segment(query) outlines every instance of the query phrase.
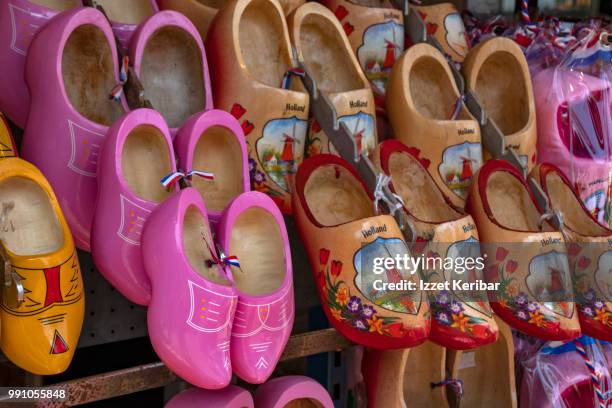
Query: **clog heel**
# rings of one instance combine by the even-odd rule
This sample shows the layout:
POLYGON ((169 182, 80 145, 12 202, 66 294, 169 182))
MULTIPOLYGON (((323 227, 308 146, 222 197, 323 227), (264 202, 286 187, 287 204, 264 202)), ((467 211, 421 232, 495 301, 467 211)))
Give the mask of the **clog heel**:
POLYGON ((0 113, 0 158, 5 158, 14 157, 18 156, 17 151, 10 128, 4 117, 2 113, 0 113))
POLYGON ((328 408, 333 408, 334 405, 328 392, 317 382, 310 378, 302 376, 286 376, 273 379, 258 387, 254 395, 255 406, 262 408, 305 408, 309 407, 328 408))
POLYGON ((0 255, 5 273, 10 273, 11 287, 4 287, 1 311, 2 336, 0 342, 3 353, 19 367, 34 374, 49 375, 61 373, 67 369, 76 350, 84 315, 84 288, 78 259, 71 234, 53 190, 40 171, 30 164, 18 158, 0 159, 0 203, 1 207, 0 226, 0 255), (18 292, 24 298, 18 301, 18 292))
POLYGON ((251 174, 251 185, 253 190, 264 192, 271 196, 286 215, 292 211, 290 199, 294 177, 297 167, 303 160, 308 123, 309 95, 299 88, 298 80, 289 81, 296 68, 283 11, 277 0, 231 0, 219 11, 208 32, 206 46, 209 59, 216 108, 228 111, 240 121, 246 138, 249 154, 255 169, 251 174))
MULTIPOLYGON (((370 87, 351 49, 348 39, 336 17, 325 7, 316 3, 307 3, 296 10, 288 18, 289 32, 298 57, 313 76, 319 90, 325 92, 336 110, 339 121, 346 124, 354 137, 359 153, 368 154, 377 145, 374 98, 370 87)), ((316 152, 325 153, 336 152, 324 132, 314 120, 309 129, 308 142, 310 155, 316 152)))
POLYGON ((143 227, 149 215, 157 205, 171 195, 176 189, 176 184, 166 189, 160 182, 166 175, 176 172, 173 147, 168 128, 160 114, 150 109, 138 109, 126 114, 110 128, 101 150, 98 177, 99 190, 92 230, 92 253, 95 264, 104 277, 121 293, 131 301, 138 304, 145 305, 149 303, 151 289, 149 280, 144 270, 141 249, 141 238, 143 227))
POLYGON ((127 106, 122 96, 118 101, 109 99, 109 95, 119 82, 115 41, 110 25, 102 13, 92 8, 81 8, 62 13, 42 28, 31 43, 26 64, 26 78, 31 94, 32 102, 22 146, 22 157, 35 165, 45 174, 55 191, 74 237, 77 247, 90 251, 90 234, 97 189, 96 173, 99 151, 109 126, 122 115, 127 106))
POLYGON ((160 11, 155 0, 132 0, 128 1, 120 0, 96 0, 97 4, 102 7, 110 20, 115 35, 124 49, 127 50, 130 44, 130 41, 134 32, 140 23, 155 13, 160 11))
POLYGON ((165 408, 198 408, 202 407, 213 408, 254 408, 253 402, 253 398, 248 391, 240 387, 231 384, 220 390, 207 390, 199 388, 191 388, 181 392, 172 398, 165 406, 165 408))

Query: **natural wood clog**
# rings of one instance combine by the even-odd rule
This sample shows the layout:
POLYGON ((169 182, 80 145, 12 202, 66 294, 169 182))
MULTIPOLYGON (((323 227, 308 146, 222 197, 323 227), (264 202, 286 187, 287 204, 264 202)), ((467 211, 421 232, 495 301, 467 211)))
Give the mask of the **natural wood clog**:
POLYGON ((490 160, 480 169, 472 186, 467 206, 476 223, 482 243, 483 253, 487 255, 485 277, 488 282, 499 283, 497 290, 488 294, 496 296, 490 302, 495 312, 511 326, 530 335, 549 340, 570 340, 580 335, 580 328, 573 298, 573 293, 564 237, 547 222, 548 215, 542 213, 526 181, 518 170, 506 161, 490 160))
MULTIPOLYGON (((289 33, 298 57, 313 76, 320 91, 325 92, 335 108, 339 121, 345 123, 353 134, 359 153, 369 153, 377 145, 374 98, 370 86, 359 65, 341 25, 331 11, 319 4, 311 2, 298 8, 288 18, 289 33)), ((334 148, 323 131, 314 120, 309 129, 307 155, 335 152, 334 148)))
POLYGON ((431 162, 431 173, 439 187, 455 206, 462 208, 474 175, 482 163, 482 155, 480 129, 477 121, 470 113, 462 102, 449 66, 443 55, 433 46, 424 43, 411 46, 395 65, 391 74, 386 103, 388 113, 396 138, 409 147, 418 148, 421 153, 420 157, 431 162))
POLYGON ((111 23, 115 36, 126 51, 129 46, 132 36, 139 25, 149 17, 160 10, 155 0, 132 0, 128 1, 122 0, 95 0, 98 5, 102 6, 111 23))
MULTIPOLYGON (((251 184, 253 189, 267 193, 275 200, 284 213, 291 213, 290 199, 294 175, 298 166, 303 160, 306 137, 309 105, 309 96, 306 92, 283 88, 283 80, 290 70, 296 68, 283 11, 277 0, 229 0, 218 13, 208 32, 206 46, 210 62, 210 69, 216 107, 232 113, 240 122, 246 137, 251 164, 255 170, 251 172, 251 184)), ((294 79, 290 87, 299 86, 294 79)))
POLYGON ((0 263, 12 284, 11 289, 3 286, 1 312, 2 336, 0 343, 3 353, 14 363, 25 370, 38 375, 50 375, 60 373, 67 369, 76 350, 84 316, 84 288, 78 259, 71 234, 53 190, 41 172, 32 165, 18 158, 0 159, 0 263), (23 302, 17 302, 15 290, 16 280, 22 285, 23 302))
POLYGON ((364 184, 349 163, 334 155, 322 154, 307 159, 300 167, 296 177, 296 192, 293 197, 294 215, 300 236, 305 245, 323 309, 333 326, 353 342, 377 349, 403 348, 417 345, 423 342, 429 334, 429 307, 425 296, 416 286, 411 290, 400 287, 389 288, 383 284, 404 285, 407 281, 417 285, 417 277, 405 269, 387 268, 374 272, 374 262, 378 259, 410 255, 403 236, 394 218, 389 215, 377 215, 374 209, 373 197, 368 194, 364 184))
POLYGON ((576 193, 567 177, 556 167, 550 164, 540 164, 533 169, 530 176, 540 185, 548 198, 552 209, 561 213, 564 221, 563 231, 568 244, 568 257, 574 291, 577 303, 581 328, 584 334, 605 341, 612 341, 612 231, 598 223, 594 216, 590 213, 576 193))
POLYGON ((9 126, 4 117, 2 113, 0 113, 0 158, 6 158, 13 157, 17 156, 17 149, 14 142, 9 126))
MULTIPOLYGON (((530 169, 536 164, 536 140, 537 130, 535 104, 529 67, 521 49, 513 40, 501 37, 494 37, 479 44, 469 52, 462 66, 462 72, 466 81, 466 87, 474 93, 482 105, 487 115, 493 119, 504 136, 506 147, 514 150, 525 167, 530 169)), ((485 150, 485 160, 490 157, 485 150)))
POLYGON ((425 6, 411 5, 420 15, 426 25, 427 35, 435 38, 441 46, 445 53, 449 55, 452 60, 461 64, 468 53, 470 44, 462 18, 457 9, 452 3, 441 3, 436 5, 425 6))
POLYGON ((394 7, 389 0, 325 0, 321 2, 332 11, 340 22, 360 63, 361 67, 369 81, 376 96, 384 101, 384 96, 391 69, 404 49, 404 25, 402 12, 394 7))

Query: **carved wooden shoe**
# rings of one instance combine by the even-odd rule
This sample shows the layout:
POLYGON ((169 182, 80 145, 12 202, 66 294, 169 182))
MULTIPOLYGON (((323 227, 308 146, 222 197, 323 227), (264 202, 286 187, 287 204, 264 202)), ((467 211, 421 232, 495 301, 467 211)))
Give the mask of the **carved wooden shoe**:
POLYGON ((364 0, 325 0, 321 2, 332 11, 340 22, 350 42, 352 48, 364 73, 372 85, 373 92, 377 98, 377 104, 384 105, 384 94, 392 67, 404 50, 404 24, 402 11, 394 8, 391 2, 387 0, 368 1, 364 0))
POLYGON ((2 1, 0 8, 0 64, 3 68, 0 78, 0 89, 4 90, 0 94, 0 109, 18 126, 23 129, 25 127, 30 107, 30 98, 24 75, 26 56, 30 43, 38 30, 46 24, 48 20, 62 11, 79 6, 81 2, 76 0, 40 1, 16 0, 2 1))
POLYGON ((394 218, 388 215, 377 215, 374 210, 373 199, 366 191, 365 186, 350 164, 336 156, 321 154, 308 159, 300 166, 296 179, 296 193, 293 198, 294 215, 300 236, 306 248, 323 308, 329 320, 337 330, 353 342, 377 349, 404 348, 422 343, 428 336, 430 327, 428 302, 420 290, 390 290, 380 285, 407 281, 416 282, 416 276, 407 271, 391 268, 374 274, 374 263, 376 258, 410 255, 403 236, 394 218))
POLYGON ((129 47, 132 36, 139 25, 149 17, 160 10, 155 0, 132 0, 127 2, 123 0, 96 0, 97 4, 103 7, 104 10, 111 22, 112 27, 116 37, 126 51, 129 47))
POLYGON ((14 142, 11 132, 10 128, 4 117, 2 113, 0 113, 0 159, 2 158, 17 157, 17 149, 14 142))
MULTIPOLYGON (((319 90, 326 93, 335 108, 340 122, 344 122, 353 134, 359 153, 368 153, 373 150, 377 143, 374 98, 368 82, 360 68, 341 25, 331 11, 318 3, 307 3, 296 10, 288 17, 289 33, 299 58, 314 77, 319 90)), ((308 154, 336 152, 324 131, 313 122, 310 127, 308 138, 308 154)))
POLYGON ((11 283, 10 287, 3 286, 1 312, 2 336, 0 344, 6 357, 21 368, 34 374, 50 376, 67 370, 76 349, 84 317, 84 289, 79 263, 71 234, 53 190, 40 171, 30 164, 18 158, 0 159, 0 262, 11 283), (21 287, 22 302, 18 302, 18 285, 21 287))
POLYGON ((451 3, 443 3, 427 6, 423 6, 411 5, 420 15, 426 25, 427 35, 435 38, 441 46, 444 51, 454 62, 461 63, 468 53, 470 45, 462 18, 456 7, 451 3))
POLYGON ((254 408, 253 402, 253 398, 248 391, 240 387, 231 384, 220 390, 208 390, 194 387, 181 392, 172 398, 165 406, 165 408, 199 408, 205 406, 208 408, 254 408))
POLYGON ((26 69, 26 77, 32 100, 21 151, 23 157, 38 167, 45 175, 54 189, 78 247, 88 251, 90 247, 90 233, 97 190, 96 174, 99 151, 109 127, 128 108, 122 95, 115 101, 108 97, 120 81, 116 46, 111 27, 103 14, 93 8, 82 8, 64 12, 45 25, 37 34, 29 47, 26 69))
MULTIPOLYGON (((308 93, 283 88, 284 78, 296 65, 293 57, 284 15, 279 3, 273 0, 231 0, 221 9, 209 29, 206 46, 209 58, 216 107, 231 112, 240 122, 246 137, 251 162, 254 169, 251 173, 251 189, 267 193, 272 197, 284 213, 290 213, 291 208, 290 199, 294 177, 297 167, 303 160, 306 137, 309 99, 308 93)), ((298 81, 293 80, 290 87, 296 86, 298 81)))
MULTIPOLYGON (((495 122, 504 136, 506 147, 514 149, 522 164, 530 170, 536 163, 536 133, 537 129, 534 96, 531 79, 527 62, 520 47, 512 40, 507 38, 495 37, 481 43, 470 51, 462 66, 462 72, 465 78, 467 89, 471 90, 477 97, 485 111, 495 122)), ((489 159, 486 150, 484 159, 489 159)))
POLYGON ((172 11, 162 11, 149 18, 138 27, 130 46, 130 60, 144 88, 145 96, 156 110, 160 112, 168 124, 173 135, 192 114, 213 108, 212 95, 206 55, 200 35, 192 23, 182 14, 172 11))
POLYGON ((549 215, 541 212, 530 189, 519 171, 506 161, 491 160, 480 169, 471 188, 468 209, 476 223, 482 243, 483 254, 487 255, 485 277, 488 282, 499 283, 498 291, 490 292, 490 302, 496 314, 514 328, 540 338, 550 340, 571 340, 581 333, 575 309, 565 241, 561 232, 555 231, 547 221, 549 215))
POLYGON ((482 154, 479 124, 461 101, 458 90, 447 62, 442 54, 432 46, 427 44, 417 44, 406 51, 393 69, 387 94, 387 109, 396 138, 407 146, 419 149, 421 158, 431 162, 430 172, 443 193, 448 197, 455 206, 462 208, 474 175, 482 163, 482 154))
POLYGON ((563 230, 568 243, 568 258, 574 290, 578 307, 578 314, 582 331, 586 335, 605 341, 612 341, 612 273, 610 269, 612 265, 612 231, 598 223, 594 216, 590 213, 576 193, 567 177, 556 167, 550 164, 541 164, 532 169, 531 178, 537 182, 546 194, 553 210, 558 211, 563 215, 564 226, 563 230))
MULTIPOLYGON (((389 140, 382 143, 373 154, 373 161, 379 170, 391 177, 390 188, 402 199, 406 216, 415 229, 416 237, 415 251, 428 257, 459 258, 476 260, 481 256, 478 238, 478 232, 471 216, 453 206, 440 190, 427 170, 428 162, 420 158, 416 149, 407 147, 397 140, 389 140)), ((443 346, 454 349, 469 349, 482 346, 492 342, 497 338, 497 329, 485 292, 476 290, 455 290, 453 286, 455 281, 463 283, 476 283, 483 280, 483 268, 448 268, 433 266, 425 271, 422 279, 427 282, 449 282, 449 290, 428 292, 430 307, 432 314, 432 326, 429 339, 443 346)))
POLYGON ((286 376, 273 379, 258 387, 254 397, 255 405, 260 408, 304 408, 308 407, 327 408, 333 408, 334 405, 328 392, 317 382, 309 377, 299 376, 286 376))

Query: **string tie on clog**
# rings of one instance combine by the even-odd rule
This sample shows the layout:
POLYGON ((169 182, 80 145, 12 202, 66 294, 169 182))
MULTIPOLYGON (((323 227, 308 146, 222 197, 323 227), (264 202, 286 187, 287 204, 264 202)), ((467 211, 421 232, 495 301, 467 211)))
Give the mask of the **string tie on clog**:
POLYGON ((166 188, 173 185, 182 179, 191 179, 193 175, 209 180, 214 180, 214 175, 213 173, 196 170, 192 170, 186 173, 180 171, 176 171, 169 174, 160 180, 160 183, 166 188))
POLYGON ((454 120, 458 117, 461 110, 462 106, 465 101, 466 96, 463 94, 456 99, 451 115, 450 120, 454 120))
POLYGON ((589 356, 583 344, 578 340, 574 340, 574 344, 578 353, 582 357, 589 372, 589 374, 593 388, 597 397, 597 401, 598 403, 597 408, 606 408, 606 398, 602 390, 602 385, 600 377, 601 375, 598 371, 593 362, 589 356))
POLYGON ((221 253, 217 256, 217 251, 213 250, 206 239, 204 237, 204 241, 211 255, 211 259, 206 261, 207 267, 209 268, 216 264, 216 265, 220 265, 232 266, 240 269, 240 263, 237 257, 233 255, 226 256, 223 252, 219 251, 221 253))
POLYGON ((281 88, 284 89, 289 89, 291 82, 292 77, 296 76, 302 78, 304 78, 305 74, 304 70, 300 68, 292 68, 286 71, 284 75, 281 84, 281 88))
POLYGON ((127 82, 128 78, 129 66, 129 56, 124 56, 121 61, 121 66, 119 76, 119 83, 115 85, 110 94, 110 99, 115 101, 119 101, 124 92, 124 87, 127 82))
POLYGON ((446 379, 439 382, 433 382, 430 384, 431 388, 444 387, 450 387, 456 394, 459 400, 463 397, 463 381, 459 379, 446 379))
POLYGON ((381 200, 386 204, 389 209, 390 215, 395 215, 396 211, 402 209, 404 204, 402 199, 397 195, 392 193, 393 197, 396 198, 397 202, 394 202, 387 197, 384 190, 389 184, 392 178, 386 174, 380 173, 377 177, 376 187, 373 193, 374 197, 374 209, 377 214, 379 213, 379 204, 381 200))

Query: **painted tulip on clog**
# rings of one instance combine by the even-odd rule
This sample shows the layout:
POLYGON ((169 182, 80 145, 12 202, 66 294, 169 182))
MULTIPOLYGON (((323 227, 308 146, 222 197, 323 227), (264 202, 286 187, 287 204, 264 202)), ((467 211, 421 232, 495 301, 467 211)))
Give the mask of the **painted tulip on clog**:
POLYGON ((549 340, 570 340, 580 335, 580 328, 573 300, 573 293, 565 243, 562 233, 554 230, 547 220, 550 214, 543 214, 537 204, 533 195, 521 173, 509 163, 501 160, 490 160, 480 169, 470 190, 468 205, 469 211, 476 223, 482 243, 483 257, 485 254, 485 279, 491 283, 499 283, 498 290, 490 292, 490 302, 496 314, 513 327, 530 335, 549 340))
MULTIPOLYGON (((385 174, 391 177, 390 189, 402 199, 404 211, 416 234, 415 253, 433 258, 437 257, 477 261, 481 257, 478 232, 471 216, 452 205, 450 201, 439 188, 427 170, 428 161, 420 158, 417 149, 407 147, 397 140, 389 140, 382 143, 373 154, 373 162, 385 174)), ((427 291, 432 315, 431 340, 445 347, 460 350, 475 348, 495 341, 497 337, 497 329, 485 291, 467 290, 427 291)), ((453 287, 455 281, 462 283, 477 283, 483 280, 483 267, 479 268, 473 263, 471 268, 460 267, 448 268, 435 264, 422 271, 424 280, 430 282, 448 282, 449 288, 453 287)))
POLYGON ((14 142, 11 132, 10 128, 4 117, 2 113, 0 113, 0 159, 2 158, 17 157, 17 149, 14 142))
MULTIPOLYGON (((339 120, 347 125, 356 143, 358 152, 367 154, 374 149, 377 143, 374 97, 368 82, 361 69, 342 27, 333 13, 320 4, 310 2, 296 9, 288 18, 289 33, 299 60, 304 62, 305 68, 309 70, 317 84, 319 90, 326 93, 336 111, 339 120)), ((308 137, 308 155, 336 152, 325 133, 313 118, 308 137)))
POLYGON ((235 287, 227 278, 225 266, 220 261, 215 249, 208 223, 206 207, 200 194, 195 188, 187 188, 175 194, 156 207, 150 215, 145 225, 142 241, 143 262, 153 288, 148 310, 148 329, 152 345, 160 358, 171 370, 191 384, 208 389, 219 389, 228 385, 231 379, 230 338, 237 298, 235 287))
POLYGON ((323 309, 329 320, 339 332, 355 343, 378 349, 405 348, 420 344, 428 337, 430 329, 428 300, 418 288, 417 276, 408 270, 392 267, 376 271, 374 265, 377 259, 411 256, 400 229, 392 215, 376 215, 372 196, 368 194, 365 185, 351 165, 337 156, 323 154, 307 159, 298 170, 296 181, 296 193, 293 198, 294 214, 301 239, 305 245, 323 309), (389 290, 384 284, 395 283, 414 282, 416 290, 389 290))
POLYGON ((159 113, 149 109, 139 109, 126 114, 110 128, 100 153, 98 177, 99 191, 92 229, 92 253, 95 264, 104 277, 120 292, 132 302, 144 305, 149 304, 151 287, 143 266, 141 250, 141 236, 144 225, 149 215, 159 203, 166 199, 177 188, 174 186, 168 190, 159 182, 165 176, 176 171, 172 141, 167 126, 159 113))
POLYGON ((204 407, 209 408, 254 408, 253 402, 253 398, 248 391, 240 387, 231 384, 220 390, 207 390, 199 388, 191 388, 181 392, 172 398, 165 406, 165 408, 200 408, 204 407))
POLYGON ((209 29, 206 46, 211 63, 210 67, 216 107, 228 111, 240 121, 246 138, 250 159, 251 189, 267 193, 272 197, 284 213, 289 214, 291 210, 290 197, 295 173, 304 156, 309 106, 309 96, 306 92, 293 90, 301 87, 297 78, 293 78, 296 66, 293 56, 284 15, 279 3, 274 0, 229 0, 220 10, 209 29))
POLYGON ((77 0, 39 1, 17 0, 3 0, 0 5, 0 64, 3 68, 0 77, 0 109, 16 124, 21 128, 25 127, 30 107, 30 99, 24 75, 26 56, 31 40, 39 29, 46 24, 48 20, 60 12, 79 6, 81 2, 77 0))
POLYGON ((3 353, 14 363, 23 369, 38 375, 49 375, 61 373, 68 368, 76 349, 84 317, 84 291, 78 258, 70 232, 52 188, 38 169, 23 160, 16 158, 0 159, 0 259, 5 273, 11 273, 11 287, 3 286, 1 312, 2 336, 0 342, 3 353), (23 302, 17 302, 16 285, 22 285, 23 302))
POLYGON ((255 393, 254 401, 256 407, 261 408, 312 407, 325 408, 333 408, 334 406, 329 393, 317 382, 309 377, 301 376, 286 376, 273 379, 258 387, 255 393))
POLYGON ((119 101, 110 100, 109 95, 119 82, 116 47, 111 28, 103 14, 93 8, 82 8, 64 12, 56 17, 40 30, 30 45, 26 67, 26 80, 31 93, 32 103, 22 145, 22 156, 40 168, 54 188, 78 247, 85 250, 90 249, 90 233, 97 188, 96 174, 99 150, 110 125, 123 114, 126 107, 122 96, 119 101))
POLYGON ((387 109, 396 138, 409 147, 417 148, 420 152, 420 157, 431 162, 431 174, 443 193, 448 197, 455 206, 462 208, 474 174, 483 163, 479 124, 463 103, 446 59, 438 50, 429 44, 422 43, 410 47, 395 65, 391 74, 387 96, 387 109))
POLYGON ((178 132, 174 141, 178 162, 178 166, 185 174, 194 170, 203 172, 212 173, 212 179, 192 177, 191 183, 202 195, 206 204, 211 228, 215 230, 223 210, 234 198, 250 189, 248 154, 242 129, 236 119, 227 112, 220 110, 210 110, 192 115, 178 132))
POLYGON ((160 10, 154 0, 96 0, 97 4, 103 7, 104 10, 111 22, 112 27, 116 37, 124 49, 128 49, 132 35, 139 25, 147 18, 160 10))
POLYGON ((286 229, 282 214, 271 198, 260 192, 247 192, 234 199, 224 211, 219 225, 217 241, 224 255, 237 257, 239 265, 229 264, 238 295, 238 302, 232 330, 231 353, 233 370, 240 378, 251 383, 264 383, 272 373, 281 355, 293 327, 294 311, 293 277, 290 248, 286 229))
MULTIPOLYGON (((462 72, 466 81, 466 87, 475 94, 485 111, 495 122, 504 136, 506 147, 514 149, 524 167, 531 169, 536 163, 536 133, 537 129, 534 96, 529 68, 521 48, 511 38, 495 37, 480 43, 470 51, 462 66, 462 72)), ((488 158, 486 150, 484 159, 488 158)))
POLYGON ((182 14, 172 11, 162 11, 149 18, 139 26, 133 37, 130 47, 130 61, 144 88, 146 97, 155 109, 161 113, 174 135, 180 126, 193 114, 213 107, 211 88, 206 54, 199 33, 191 22, 182 14))
POLYGON ((538 183, 546 194, 553 210, 560 212, 563 216, 563 230, 568 246, 568 258, 578 309, 578 314, 583 334, 605 341, 612 341, 612 230, 601 225, 587 209, 582 201, 578 196, 567 177, 556 166, 549 164, 541 164, 532 169, 531 178, 538 183))

